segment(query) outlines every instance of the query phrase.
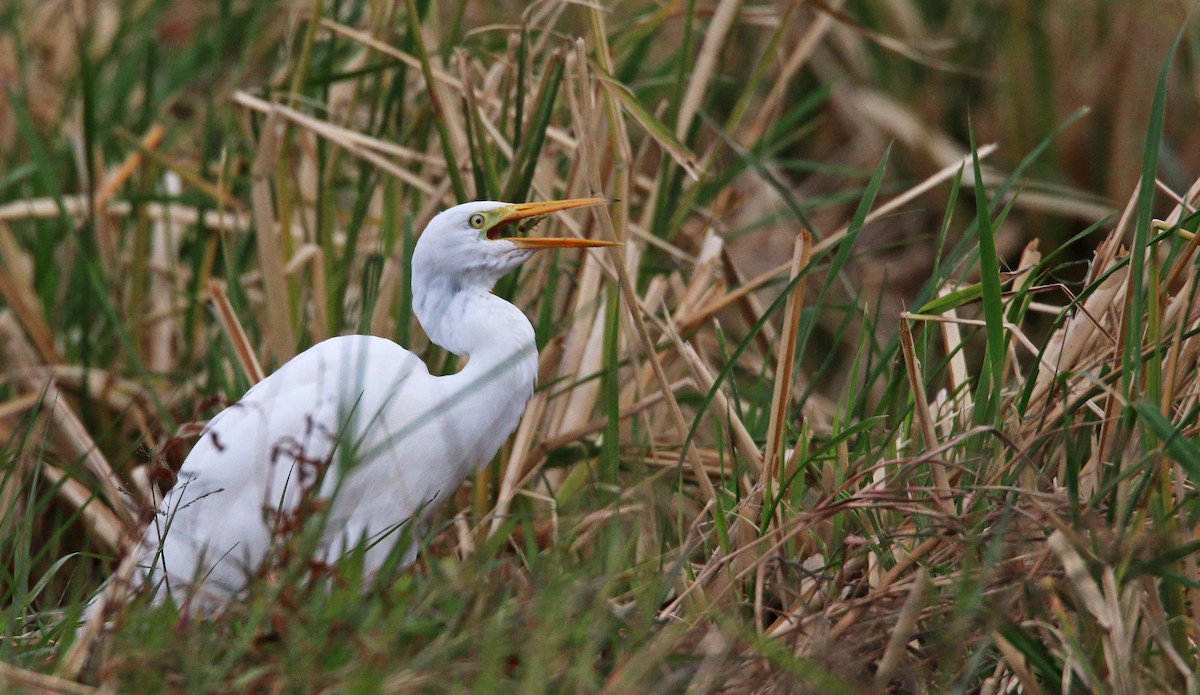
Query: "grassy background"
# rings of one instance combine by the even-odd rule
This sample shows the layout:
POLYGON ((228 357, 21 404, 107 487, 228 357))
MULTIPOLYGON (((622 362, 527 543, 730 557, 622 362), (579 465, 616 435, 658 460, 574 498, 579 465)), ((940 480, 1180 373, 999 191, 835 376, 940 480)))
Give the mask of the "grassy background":
POLYGON ((1196 478, 1200 475, 1195 140, 1190 134, 1200 43, 1176 3, 804 2, 541 3, 507 12, 488 3, 367 0, 260 2, 15 0, 0 8, 0 681, 31 692, 291 691, 664 692, 1197 692, 1196 478), (169 608, 132 603, 99 645, 74 637, 80 614, 210 415, 299 350, 330 335, 357 331, 392 337, 444 373, 456 366, 411 319, 405 270, 415 237, 435 211, 467 199, 532 200, 598 193, 622 199, 607 214, 562 216, 548 232, 623 239, 619 252, 540 257, 496 288, 533 318, 542 350, 540 388, 511 442, 440 514, 416 569, 380 578, 364 599, 351 561, 328 592, 304 588, 304 545, 220 622, 181 621, 169 608))

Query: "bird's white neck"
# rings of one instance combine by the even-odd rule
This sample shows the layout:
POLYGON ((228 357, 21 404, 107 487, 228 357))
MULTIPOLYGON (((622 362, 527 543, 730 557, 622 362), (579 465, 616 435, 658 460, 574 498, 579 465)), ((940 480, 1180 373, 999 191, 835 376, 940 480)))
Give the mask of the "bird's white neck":
POLYGON ((454 287, 434 280, 426 283, 414 283, 413 309, 430 340, 457 355, 470 357, 464 373, 483 386, 487 383, 489 392, 524 395, 521 406, 532 392, 537 372, 537 353, 533 328, 523 312, 508 302, 492 294, 486 286, 454 287))
POLYGON ((470 356, 467 365, 458 373, 443 377, 447 396, 452 408, 470 414, 471 421, 461 435, 476 441, 472 449, 481 453, 478 459, 463 461, 470 467, 459 473, 464 476, 473 469, 485 464, 515 428, 536 383, 538 358, 533 327, 523 313, 510 303, 490 293, 486 287, 452 288, 426 285, 418 288, 414 282, 413 308, 418 319, 433 342, 459 355, 470 356))
POLYGON ((536 361, 536 349, 532 325, 521 311, 508 302, 492 294, 489 287, 476 285, 460 286, 453 285, 451 280, 436 278, 423 282, 413 282, 413 308, 417 318, 431 341, 457 355, 486 360, 511 358, 514 354, 531 355, 536 361))

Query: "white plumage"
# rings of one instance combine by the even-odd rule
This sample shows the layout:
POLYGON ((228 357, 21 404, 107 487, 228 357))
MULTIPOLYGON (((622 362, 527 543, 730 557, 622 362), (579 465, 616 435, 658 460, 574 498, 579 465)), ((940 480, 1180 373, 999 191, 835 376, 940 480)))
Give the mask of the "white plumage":
POLYGON ((490 293, 495 282, 541 248, 609 245, 581 239, 501 238, 507 224, 567 208, 604 203, 605 199, 581 199, 538 204, 468 203, 442 212, 430 222, 414 250, 412 276, 414 312, 432 341, 469 360, 459 373, 433 377, 418 357, 387 339, 359 335, 339 337, 319 343, 288 362, 211 421, 186 460, 137 549, 141 576, 161 600, 170 594, 179 605, 203 612, 220 607, 244 588, 247 577, 269 563, 280 532, 295 526, 303 498, 319 500, 329 508, 316 559, 332 563, 364 541, 367 577, 377 570, 401 538, 411 539, 402 561, 410 564, 417 550, 405 525, 425 519, 472 472, 488 462, 515 427, 536 383, 537 359, 533 328, 520 310, 490 293))

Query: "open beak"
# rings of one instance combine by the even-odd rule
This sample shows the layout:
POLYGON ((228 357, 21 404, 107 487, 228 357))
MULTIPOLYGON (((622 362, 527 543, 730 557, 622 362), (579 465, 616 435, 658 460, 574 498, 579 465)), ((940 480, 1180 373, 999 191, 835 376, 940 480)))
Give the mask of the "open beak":
MULTIPOLYGON (((607 198, 581 198, 555 201, 515 204, 508 207, 495 225, 494 229, 499 229, 511 223, 524 219, 543 216, 551 213, 574 208, 592 206, 610 203, 617 201, 607 198)), ((536 250, 555 248, 570 248, 616 246, 620 244, 614 242, 568 237, 562 238, 515 237, 503 237, 521 249, 536 250)))

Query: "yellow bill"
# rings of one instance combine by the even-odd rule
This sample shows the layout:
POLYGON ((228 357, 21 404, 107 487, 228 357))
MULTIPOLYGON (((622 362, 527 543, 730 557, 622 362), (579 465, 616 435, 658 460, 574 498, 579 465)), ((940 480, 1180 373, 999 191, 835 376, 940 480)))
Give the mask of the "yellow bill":
POLYGON ((534 250, 554 248, 573 248, 619 246, 620 242, 616 242, 570 237, 557 238, 539 237, 527 237, 525 238, 508 238, 507 240, 519 248, 534 250))
POLYGON ((539 217, 552 213, 573 208, 585 207, 617 202, 613 199, 598 197, 516 204, 498 210, 497 222, 489 229, 488 238, 504 238, 519 248, 533 250, 556 248, 571 248, 616 246, 620 243, 599 240, 576 238, 514 237, 501 237, 500 232, 506 225, 524 219, 539 217))

